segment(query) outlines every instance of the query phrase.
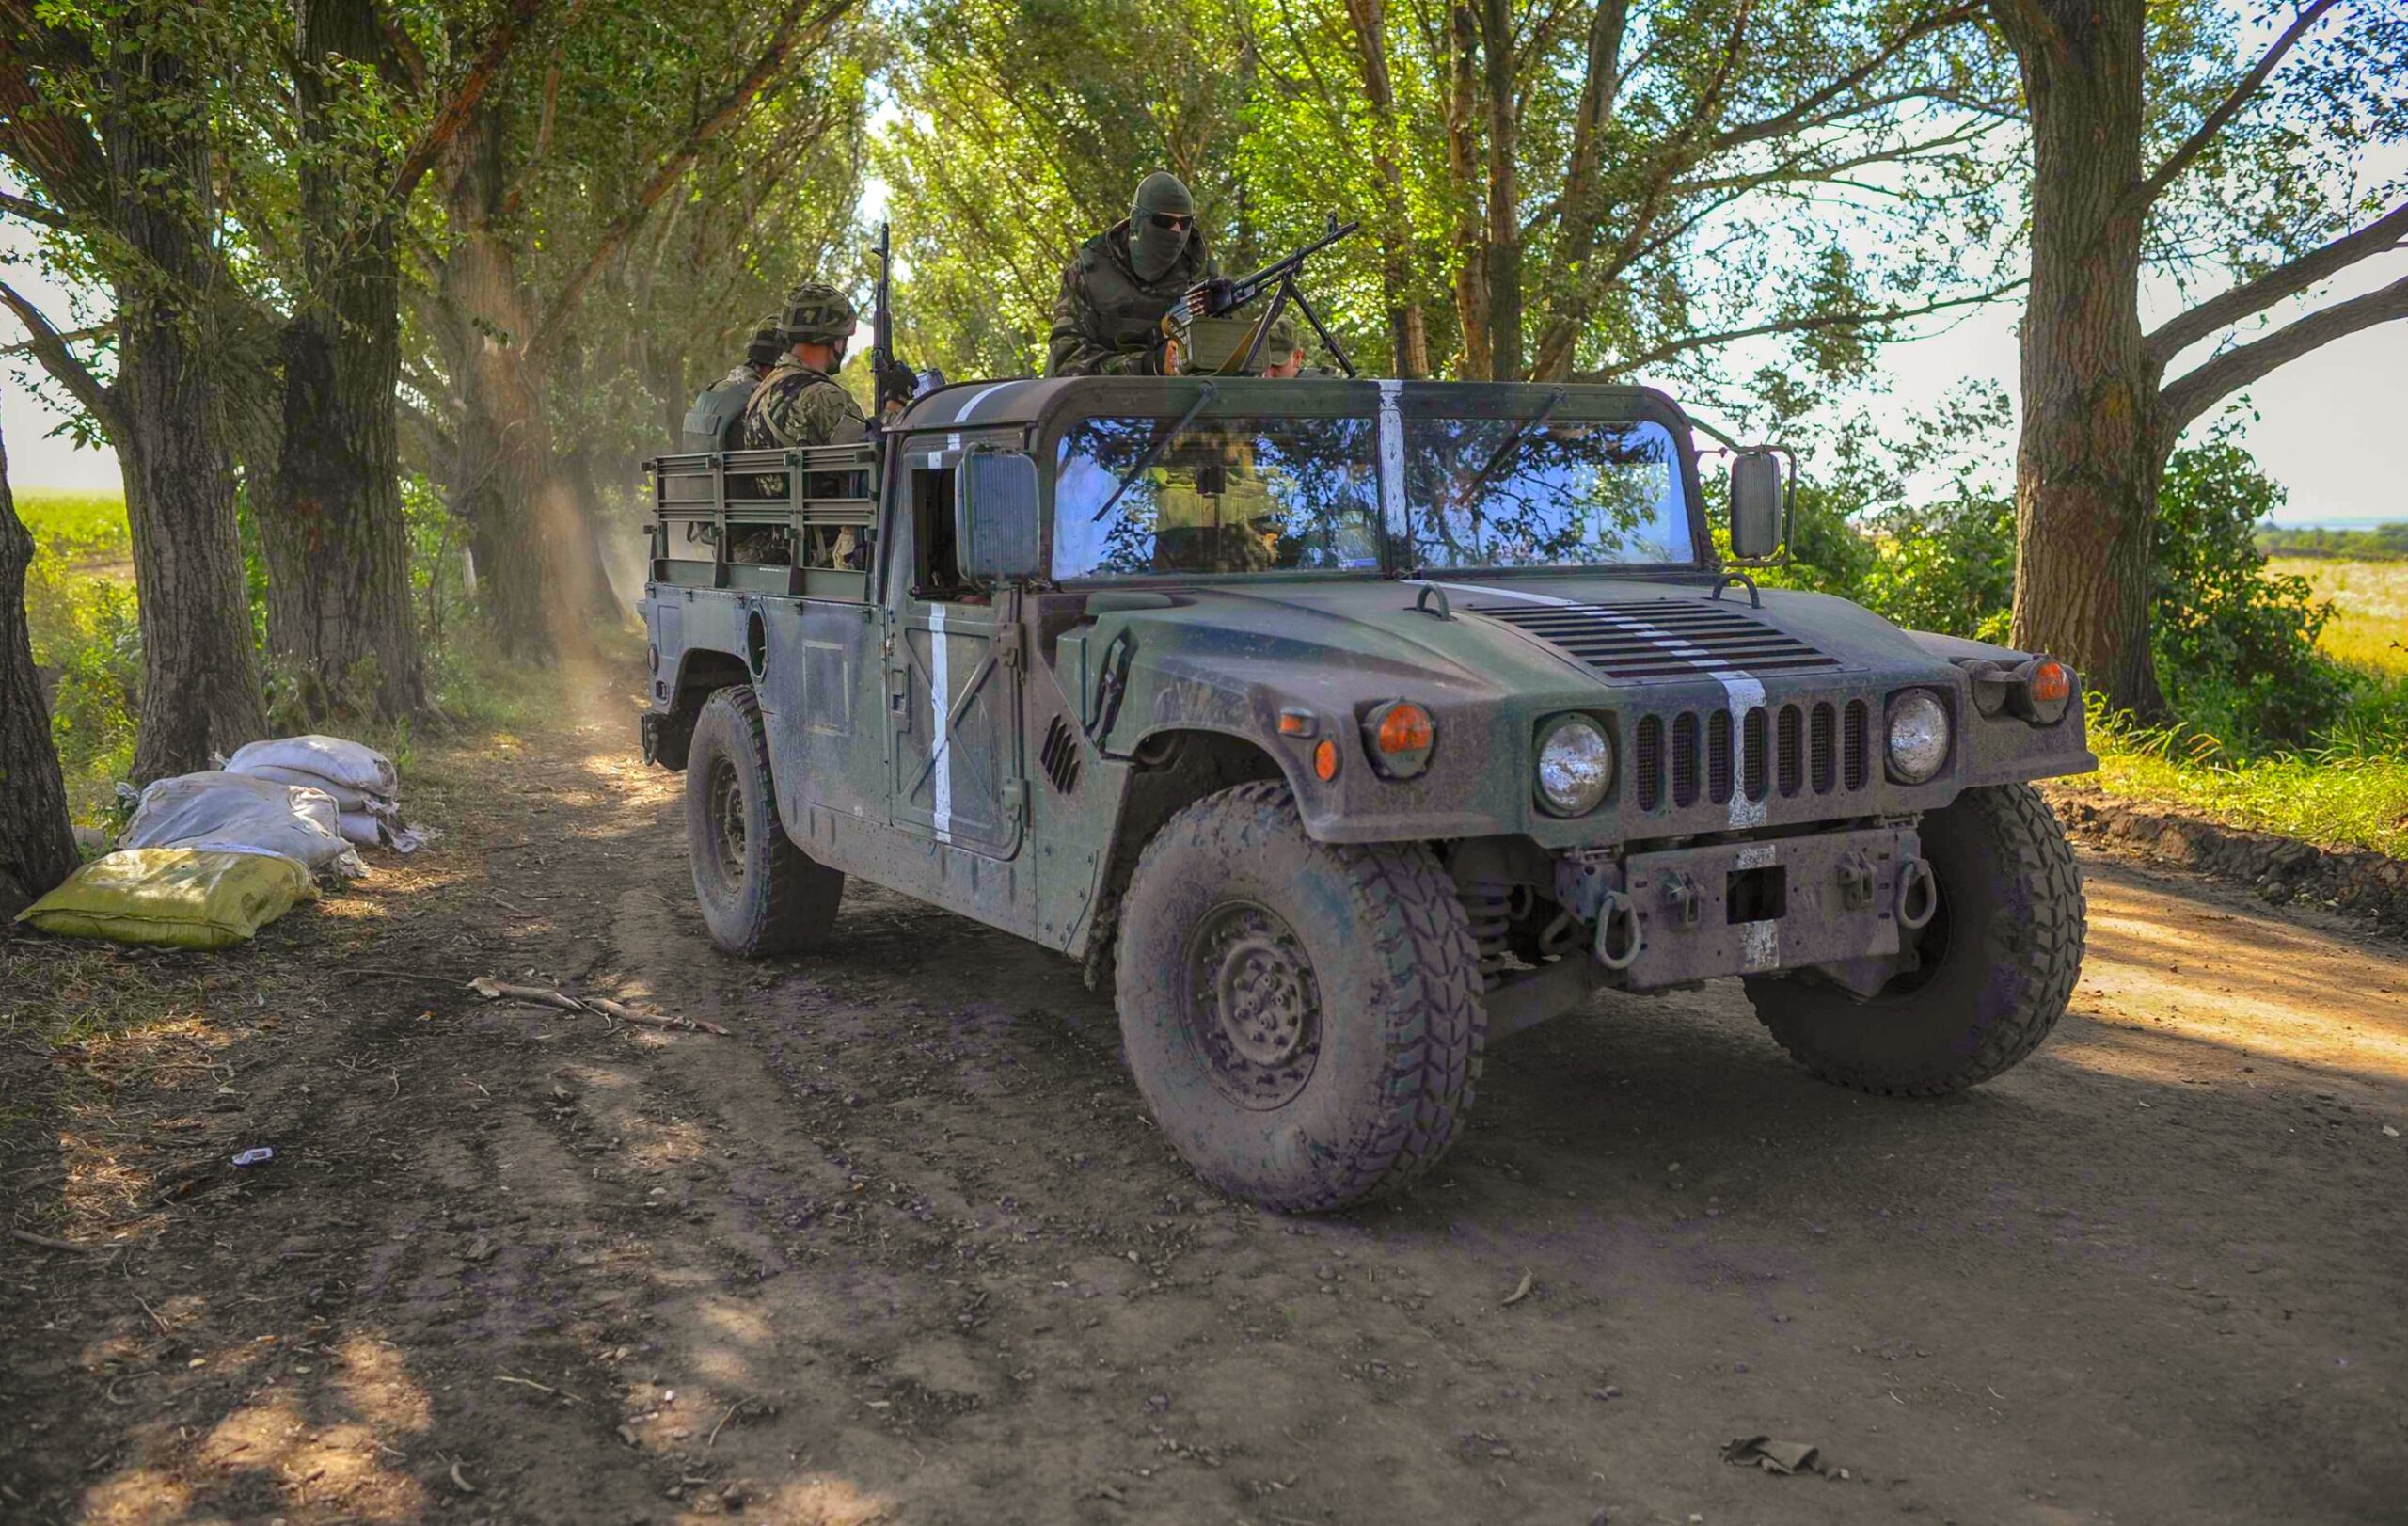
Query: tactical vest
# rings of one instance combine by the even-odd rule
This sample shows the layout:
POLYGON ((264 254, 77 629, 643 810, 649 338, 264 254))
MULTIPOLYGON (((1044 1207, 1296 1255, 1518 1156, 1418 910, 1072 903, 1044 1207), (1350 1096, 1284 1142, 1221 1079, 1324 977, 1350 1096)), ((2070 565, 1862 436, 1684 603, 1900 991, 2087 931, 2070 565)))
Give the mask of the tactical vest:
POLYGON ((1101 331, 1094 337, 1119 353, 1149 348, 1170 304, 1193 286, 1214 273, 1200 233, 1192 232, 1177 262, 1157 281, 1140 281, 1130 262, 1129 230, 1126 220, 1084 243, 1077 259, 1080 285, 1100 321, 1101 331))
POLYGON ((698 395, 684 420, 681 434, 681 450, 686 453, 717 453, 736 448, 736 432, 761 377, 749 367, 740 367, 698 395))

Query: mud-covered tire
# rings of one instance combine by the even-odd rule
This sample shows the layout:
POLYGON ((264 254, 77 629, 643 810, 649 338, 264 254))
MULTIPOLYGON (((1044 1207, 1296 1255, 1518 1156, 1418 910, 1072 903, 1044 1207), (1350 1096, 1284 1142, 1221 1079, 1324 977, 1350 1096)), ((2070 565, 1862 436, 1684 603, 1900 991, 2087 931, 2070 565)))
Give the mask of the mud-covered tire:
POLYGON ((1426 1172, 1447 1151, 1471 1106, 1486 1032, 1476 951, 1453 882, 1420 845, 1332 845, 1312 841, 1284 784, 1249 783, 1211 795, 1172 817, 1146 847, 1121 905, 1115 986, 1125 1048, 1140 1091, 1169 1141, 1214 1187, 1278 1211, 1325 1211, 1401 1189, 1426 1172))
POLYGON ((1947 808, 1925 816, 1918 830, 1939 890, 1939 911, 1923 934, 1924 968, 1894 978, 1879 994, 1861 1002, 1832 987, 1768 977, 1744 982, 1758 1016, 1791 1056, 1825 1080, 1861 1090, 1897 1096, 1941 1096, 1987 1081, 2021 1061, 2044 1041, 2065 1010, 2080 973, 2084 945, 2084 902, 2079 869, 2055 814, 2034 788, 2020 784, 1969 789, 1947 808))
POLYGON ((834 921, 844 887, 844 874, 814 861, 788 838, 778 810, 764 726, 754 691, 742 685, 718 689, 704 705, 694 730, 686 771, 687 836, 697 898, 714 945, 727 952, 750 958, 810 950, 825 938, 834 921))

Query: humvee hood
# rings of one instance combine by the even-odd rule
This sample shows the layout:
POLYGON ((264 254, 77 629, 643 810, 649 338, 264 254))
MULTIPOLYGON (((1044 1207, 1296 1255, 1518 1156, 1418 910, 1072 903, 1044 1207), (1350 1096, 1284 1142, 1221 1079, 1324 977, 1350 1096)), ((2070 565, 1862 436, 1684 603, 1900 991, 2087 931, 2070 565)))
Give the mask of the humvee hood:
POLYGON ((1155 665, 1219 685, 1300 676, 1330 662, 1354 684, 1396 692, 1453 690, 1466 697, 1586 687, 1581 680, 1608 687, 1668 677, 1703 677, 1716 670, 1745 673, 1774 683, 1783 675, 1927 663, 1936 675, 1947 665, 1890 622, 1839 598, 1792 591, 1764 590, 1761 609, 1735 586, 1716 600, 1705 586, 1590 574, 1546 578, 1251 581, 1168 589, 1171 607, 1132 614, 1132 625, 1149 628, 1155 665))

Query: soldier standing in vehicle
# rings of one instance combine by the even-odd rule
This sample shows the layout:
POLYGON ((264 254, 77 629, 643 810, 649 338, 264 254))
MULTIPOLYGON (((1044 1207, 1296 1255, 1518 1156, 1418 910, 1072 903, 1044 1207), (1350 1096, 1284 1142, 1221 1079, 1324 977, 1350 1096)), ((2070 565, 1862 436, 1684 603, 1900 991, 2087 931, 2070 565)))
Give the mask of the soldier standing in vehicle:
POLYGON ((1048 375, 1163 374, 1174 368, 1166 362, 1162 318, 1191 286, 1218 275, 1196 216, 1195 200, 1184 183, 1167 171, 1156 171, 1140 183, 1130 217, 1086 241, 1064 271, 1049 342, 1048 375))
POLYGON ((681 447, 685 453, 715 453, 733 448, 738 428, 753 392, 775 366, 784 348, 777 318, 773 315, 760 320, 748 344, 744 360, 697 396, 683 422, 681 447))
MULTIPOLYGON (((793 290, 782 313, 781 335, 788 348, 752 394, 743 417, 739 438, 746 449, 804 448, 856 441, 867 437, 867 420, 849 392, 832 378, 843 365, 845 349, 859 321, 855 308, 843 293, 827 283, 804 282, 793 290)), ((835 533, 815 532, 816 544, 806 548, 801 564, 842 568, 852 564, 859 549, 851 528, 835 533)), ((782 497, 786 487, 783 476, 761 479, 764 493, 782 497)))

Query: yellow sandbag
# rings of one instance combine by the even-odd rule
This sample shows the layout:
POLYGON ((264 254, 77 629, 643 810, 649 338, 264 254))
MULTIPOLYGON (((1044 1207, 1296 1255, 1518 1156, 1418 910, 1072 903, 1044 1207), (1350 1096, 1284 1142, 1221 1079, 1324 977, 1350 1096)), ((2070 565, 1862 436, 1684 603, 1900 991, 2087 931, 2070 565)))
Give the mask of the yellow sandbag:
POLYGON ((18 915, 46 933, 201 949, 221 948, 247 939, 315 892, 309 870, 297 860, 278 855, 174 848, 119 850, 81 867, 55 890, 18 915))

